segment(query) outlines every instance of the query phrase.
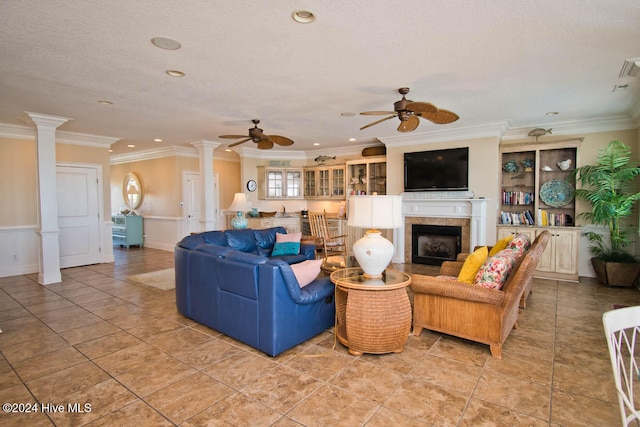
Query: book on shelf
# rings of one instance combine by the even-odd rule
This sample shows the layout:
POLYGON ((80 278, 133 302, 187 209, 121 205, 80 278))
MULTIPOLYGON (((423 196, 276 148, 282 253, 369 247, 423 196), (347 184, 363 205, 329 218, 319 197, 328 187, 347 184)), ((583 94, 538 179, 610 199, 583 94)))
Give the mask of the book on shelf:
POLYGON ((534 194, 531 192, 518 191, 514 191, 502 190, 502 204, 507 205, 529 205, 533 204, 534 198, 534 194))
POLYGON ((538 226, 568 226, 573 225, 573 219, 571 215, 562 213, 558 214, 558 213, 549 212, 544 209, 538 209, 537 218, 536 222, 538 226))
POLYGON ((509 212, 501 211, 501 224, 518 225, 535 225, 535 222, 533 218, 532 213, 528 210, 522 212, 509 212))

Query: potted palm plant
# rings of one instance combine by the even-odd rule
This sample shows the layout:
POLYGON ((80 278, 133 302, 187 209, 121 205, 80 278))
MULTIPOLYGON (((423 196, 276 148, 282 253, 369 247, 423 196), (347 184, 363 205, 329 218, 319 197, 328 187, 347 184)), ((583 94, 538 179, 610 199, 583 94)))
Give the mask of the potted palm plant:
POLYGON ((575 190, 575 197, 590 202, 592 209, 579 215, 594 224, 607 226, 609 233, 609 239, 603 238, 602 234, 593 231, 584 233, 591 243, 590 250, 593 257, 591 261, 598 279, 602 283, 609 286, 632 286, 640 272, 640 263, 637 256, 630 249, 631 244, 630 233, 631 229, 623 221, 633 213, 634 204, 640 199, 640 192, 634 192, 634 181, 640 174, 640 167, 632 161, 630 149, 622 141, 614 140, 599 152, 596 165, 587 165, 576 168, 571 176, 583 187, 575 190))

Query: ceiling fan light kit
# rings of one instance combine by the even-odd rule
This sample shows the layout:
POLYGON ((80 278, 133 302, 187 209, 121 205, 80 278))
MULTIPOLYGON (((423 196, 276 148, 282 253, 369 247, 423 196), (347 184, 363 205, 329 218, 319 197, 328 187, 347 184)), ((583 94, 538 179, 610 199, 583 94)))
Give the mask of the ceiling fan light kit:
POLYGON ((402 95, 402 99, 394 103, 394 111, 369 111, 359 113, 362 115, 389 115, 384 118, 363 126, 360 130, 363 130, 367 128, 396 117, 400 120, 400 124, 397 129, 400 132, 410 132, 414 130, 418 127, 420 121, 418 117, 428 120, 435 124, 448 124, 454 122, 459 119, 458 115, 450 111, 438 108, 433 104, 426 102, 416 102, 406 99, 405 95, 409 93, 410 88, 404 87, 397 90, 402 95))

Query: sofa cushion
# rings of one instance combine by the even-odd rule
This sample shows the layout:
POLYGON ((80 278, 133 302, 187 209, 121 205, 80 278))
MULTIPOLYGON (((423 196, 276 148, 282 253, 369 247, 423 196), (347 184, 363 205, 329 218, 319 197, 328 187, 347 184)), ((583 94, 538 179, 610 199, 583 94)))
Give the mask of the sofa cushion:
POLYGON ((531 242, 530 238, 527 234, 521 233, 518 234, 507 244, 506 249, 515 249, 520 257, 531 246, 531 242))
POLYGON ((238 230, 227 230, 223 233, 225 234, 228 246, 229 246, 239 251, 245 252, 247 253, 258 254, 254 233, 254 230, 250 229, 240 229, 238 230))
POLYGON ((508 235, 508 236, 500 240, 493 246, 489 252, 488 256, 492 256, 496 254, 502 250, 506 248, 507 244, 512 240, 514 236, 512 235, 508 235))
POLYGON ((322 262, 322 258, 317 260, 307 260, 290 266, 301 288, 305 287, 316 279, 320 272, 320 267, 322 262))
POLYGON ((222 246, 227 246, 227 242, 226 237, 223 231, 208 231, 200 233, 206 242, 212 244, 222 246))
POLYGON ((222 257, 229 252, 234 250, 231 248, 226 246, 222 246, 208 243, 204 243, 196 247, 195 250, 198 251, 208 253, 213 255, 217 257, 222 257))
POLYGON ((286 233, 286 230, 282 227, 272 227, 265 229, 254 229, 253 232, 255 239, 256 248, 259 255, 266 256, 270 256, 275 242, 276 242, 276 233, 286 233))
POLYGON ((296 242, 300 243, 301 241, 301 237, 302 233, 300 232, 296 232, 298 233, 276 233, 275 237, 275 241, 276 243, 281 242, 296 242))
POLYGON ((485 246, 477 249, 471 254, 466 258, 458 276, 458 280, 467 283, 472 284, 474 281, 477 273, 480 268, 484 263, 488 256, 488 248, 485 246))
POLYGON ((191 235, 186 235, 177 245, 180 247, 187 249, 194 249, 200 245, 206 243, 206 241, 202 235, 203 234, 195 234, 191 235))
POLYGON ((477 273, 473 283, 480 286, 492 289, 500 290, 506 281, 516 262, 518 254, 517 250, 508 249, 504 249, 492 257, 488 258, 480 268, 477 273))

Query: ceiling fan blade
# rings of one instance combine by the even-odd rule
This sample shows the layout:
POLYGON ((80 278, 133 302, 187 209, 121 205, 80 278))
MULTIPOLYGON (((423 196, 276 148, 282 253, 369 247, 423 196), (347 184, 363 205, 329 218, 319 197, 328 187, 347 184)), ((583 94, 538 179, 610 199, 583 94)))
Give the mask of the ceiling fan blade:
POLYGON ((387 117, 376 121, 364 126, 359 129, 362 130, 363 130, 367 128, 378 124, 382 122, 393 118, 397 116, 394 114, 392 115, 387 117))
POLYGON ((418 127, 419 123, 419 119, 415 115, 411 115, 406 121, 402 121, 398 127, 397 130, 400 132, 410 132, 414 130, 418 127))
POLYGON ((246 138, 248 136, 246 135, 220 135, 219 138, 232 139, 246 138))
POLYGON ((250 138, 247 138, 242 140, 229 145, 229 147, 233 147, 241 144, 250 140, 250 138))
POLYGON ((271 140, 264 138, 259 141, 257 145, 258 149, 270 149, 273 147, 273 143, 271 140))
POLYGON ((362 112, 359 114, 364 115, 382 115, 395 114, 395 111, 365 111, 367 112, 362 112))
POLYGON ((435 113, 424 113, 420 116, 436 124, 446 124, 454 122, 460 119, 458 115, 450 111, 442 109, 440 109, 435 113))
POLYGON ((406 105, 406 109, 412 111, 416 113, 435 113, 439 110, 438 109, 437 107, 430 103, 422 102, 411 102, 406 105))
POLYGON ((279 145, 284 146, 289 146, 295 143, 294 142, 294 141, 288 138, 282 136, 276 135, 270 135, 269 138, 271 141, 279 145))

